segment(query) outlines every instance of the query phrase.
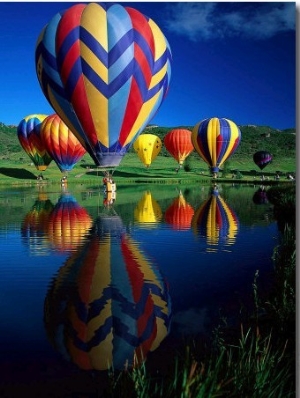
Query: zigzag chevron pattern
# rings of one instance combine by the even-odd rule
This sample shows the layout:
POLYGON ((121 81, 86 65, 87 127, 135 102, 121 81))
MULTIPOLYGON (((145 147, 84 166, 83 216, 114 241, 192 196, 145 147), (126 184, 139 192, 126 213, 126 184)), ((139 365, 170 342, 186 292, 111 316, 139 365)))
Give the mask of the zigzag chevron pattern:
POLYGON ((149 121, 157 112, 168 91, 171 75, 171 53, 168 42, 158 27, 153 21, 134 9, 111 3, 78 4, 55 16, 41 33, 36 46, 36 70, 41 87, 46 97, 56 112, 84 145, 96 163, 101 165, 105 154, 122 157, 149 121))
POLYGON ((145 360, 148 352, 155 349, 168 334, 171 314, 169 293, 165 282, 158 272, 138 248, 135 242, 126 235, 119 237, 112 237, 108 234, 100 237, 96 234, 92 233, 86 244, 66 261, 65 266, 61 268, 54 284, 49 291, 46 298, 45 315, 46 326, 51 340, 56 342, 59 347, 65 346, 64 354, 81 368, 104 370, 112 366, 116 369, 122 369, 127 362, 133 366, 135 360, 140 361, 145 360), (64 331, 64 341, 59 341, 61 327, 64 331))

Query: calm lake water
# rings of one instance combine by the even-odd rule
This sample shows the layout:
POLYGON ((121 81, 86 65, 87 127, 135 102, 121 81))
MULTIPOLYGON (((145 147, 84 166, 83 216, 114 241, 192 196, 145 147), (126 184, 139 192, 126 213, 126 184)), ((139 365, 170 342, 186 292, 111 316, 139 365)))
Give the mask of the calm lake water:
POLYGON ((0 396, 19 397, 27 392, 38 396, 77 397, 92 393, 109 366, 119 369, 143 356, 153 366, 168 366, 168 361, 187 340, 208 338, 224 317, 232 326, 237 322, 241 306, 251 306, 255 271, 259 270, 259 287, 267 291, 272 275, 272 253, 279 240, 279 231, 273 216, 272 206, 258 186, 220 185, 217 192, 207 185, 180 186, 152 185, 119 186, 111 204, 105 197, 102 188, 79 185, 72 187, 35 186, 0 190, 0 256, 0 304, 1 332, 0 347, 0 396), (94 370, 100 374, 96 383, 94 370))

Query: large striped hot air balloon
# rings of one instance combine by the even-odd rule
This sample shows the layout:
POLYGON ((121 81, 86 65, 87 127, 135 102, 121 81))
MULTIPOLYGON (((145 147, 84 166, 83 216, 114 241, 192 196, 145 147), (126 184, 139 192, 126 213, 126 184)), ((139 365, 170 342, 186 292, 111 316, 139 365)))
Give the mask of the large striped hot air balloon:
POLYGON ((86 151, 74 134, 70 131, 64 122, 60 119, 58 115, 54 114, 45 118, 42 124, 40 133, 43 141, 48 153, 49 153, 57 165, 61 172, 66 172, 71 171, 77 162, 82 158, 86 151))
POLYGON ((41 33, 36 44, 36 71, 42 91, 55 111, 77 137, 98 166, 112 169, 117 166, 134 141, 157 112, 168 91, 171 74, 171 54, 169 45, 165 37, 155 22, 135 9, 112 3, 73 4, 69 9, 54 16, 41 33))
POLYGON ((155 135, 151 134, 141 134, 136 140, 133 145, 133 147, 139 158, 143 164, 148 168, 155 159, 161 150, 162 146, 162 143, 159 137, 155 135))
POLYGON ((192 220, 192 229, 196 235, 205 238, 208 246, 208 251, 216 251, 217 246, 229 246, 234 244, 237 236, 239 225, 238 217, 235 213, 219 194, 215 189, 210 196, 196 211, 192 220))
POLYGON ((178 162, 180 167, 182 166, 185 160, 194 149, 194 147, 191 138, 191 131, 183 128, 179 128, 177 129, 173 129, 166 134, 164 138, 164 144, 167 150, 174 158, 178 162))
POLYGON ((17 128, 17 135, 20 143, 22 147, 31 160, 34 164, 37 170, 41 171, 45 171, 48 166, 52 160, 52 158, 47 151, 44 143, 41 138, 40 131, 42 122, 48 115, 37 114, 33 114, 27 116, 22 119, 17 128))
POLYGON ((229 119, 212 117, 212 118, 204 119, 194 126, 192 133, 192 142, 196 151, 203 160, 209 165, 212 172, 214 173, 218 173, 220 168, 224 162, 230 158, 239 146, 241 139, 241 132, 237 125, 229 119))
POLYGON ((75 253, 71 256, 60 270, 48 292, 45 302, 45 325, 49 339, 57 350, 81 369, 90 370, 124 369, 128 367, 139 366, 146 358, 149 351, 154 351, 168 334, 170 325, 171 309, 168 288, 159 271, 128 235, 122 231, 122 225, 117 222, 113 233, 110 223, 103 223, 100 216, 88 241, 75 253))

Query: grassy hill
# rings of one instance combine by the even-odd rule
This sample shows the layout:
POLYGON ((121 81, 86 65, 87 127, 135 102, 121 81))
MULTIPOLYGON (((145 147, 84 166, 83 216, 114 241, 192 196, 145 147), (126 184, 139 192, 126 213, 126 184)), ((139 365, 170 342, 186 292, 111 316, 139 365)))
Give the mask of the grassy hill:
MULTIPOLYGON (((273 160, 262 173, 269 179, 273 179, 275 172, 279 171, 283 177, 296 171, 296 129, 274 130, 267 126, 239 126, 242 134, 242 140, 236 152, 223 165, 219 177, 231 181, 232 174, 238 174, 238 179, 253 180, 261 172, 253 161, 253 154, 259 150, 268 150, 273 156, 273 160)), ((204 161, 194 150, 186 160, 183 169, 178 175, 175 171, 178 165, 174 158, 169 154, 163 144, 162 150, 159 155, 147 170, 134 152, 133 148, 126 154, 114 173, 116 183, 133 183, 168 182, 168 184, 177 184, 182 178, 187 184, 200 180, 210 180, 211 176, 208 165, 204 161)), ((38 173, 35 167, 19 143, 16 126, 7 126, 0 122, 0 184, 15 183, 27 184, 35 181, 38 173)), ((68 175, 68 181, 73 184, 98 182, 102 171, 97 169, 90 155, 86 154, 68 175)), ((44 174, 49 183, 60 181, 62 175, 54 161, 52 162, 44 174)), ((148 126, 143 133, 153 133, 162 139, 173 127, 148 126)), ((181 126, 188 129, 193 130, 188 126, 181 126)))
MULTIPOLYGON (((239 126, 242 134, 242 141, 234 156, 236 159, 246 157, 253 154, 259 150, 264 150, 268 151, 273 155, 273 159, 282 157, 284 158, 288 157, 292 158, 296 158, 296 129, 275 130, 267 126, 261 126, 248 125, 244 126, 239 126)), ((0 160, 5 159, 20 157, 27 157, 20 145, 17 135, 17 126, 7 126, 0 122, 0 160)), ((150 133, 159 136, 163 140, 164 136, 173 128, 183 127, 192 130, 193 127, 189 126, 161 127, 159 126, 148 126, 143 133, 150 133)), ((170 156, 164 147, 163 148, 161 154, 163 156, 170 156)), ((198 157, 198 154, 195 153, 190 156, 198 157)), ((130 152, 134 152, 133 148, 131 148, 130 152)))

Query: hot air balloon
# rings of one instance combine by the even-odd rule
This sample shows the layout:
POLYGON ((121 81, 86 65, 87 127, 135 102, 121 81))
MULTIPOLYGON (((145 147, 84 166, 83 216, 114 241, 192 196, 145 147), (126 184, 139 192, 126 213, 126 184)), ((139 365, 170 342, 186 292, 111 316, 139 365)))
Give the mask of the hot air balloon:
POLYGON ((68 193, 63 193, 54 207, 49 217, 47 227, 47 236, 54 250, 61 252, 65 252, 74 251, 83 241, 90 228, 92 227, 92 219, 86 209, 79 205, 74 197, 68 193))
POLYGON ((88 240, 79 250, 71 256, 59 271, 45 298, 45 326, 49 340, 64 357, 77 365, 82 370, 107 370, 112 368, 120 370, 141 365, 146 359, 148 352, 155 350, 169 333, 171 314, 170 298, 166 282, 156 267, 139 248, 137 243, 126 233, 112 235, 98 218, 88 240))
POLYGON ((68 172, 72 170, 75 165, 83 156, 86 152, 85 148, 81 144, 72 132, 68 128, 64 122, 60 119, 58 115, 54 114, 45 118, 42 124, 40 133, 43 141, 48 153, 49 153, 57 165, 61 172, 68 172))
POLYGON ((192 206, 187 203, 181 191, 179 195, 173 202, 170 207, 168 207, 165 213, 165 220, 167 223, 172 225, 174 229, 179 230, 185 230, 190 228, 192 219, 194 214, 194 210, 192 206))
POLYGON ((141 134, 136 140, 133 145, 133 147, 142 163, 147 167, 149 167, 161 150, 162 146, 162 143, 159 137, 155 135, 151 134, 141 134))
POLYGON ((256 165, 262 170, 272 161, 272 157, 270 153, 266 151, 257 151, 253 156, 253 160, 256 165))
POLYGON ((192 131, 192 142, 195 149, 199 155, 210 167, 212 173, 218 173, 221 166, 229 157, 231 157, 238 147, 241 140, 241 132, 237 125, 229 119, 213 117, 205 119, 196 124, 192 131))
POLYGON ((45 147, 44 143, 41 138, 40 131, 42 122, 48 115, 35 114, 26 116, 22 119, 17 128, 17 133, 19 141, 22 147, 34 164, 37 170, 41 171, 45 171, 48 166, 52 160, 52 158, 47 151, 45 147))
POLYGON ((234 244, 238 233, 239 223, 238 219, 235 213, 219 194, 215 189, 210 196, 196 211, 192 220, 192 229, 196 235, 205 238, 208 246, 207 251, 216 251, 216 246, 221 245, 228 246, 234 244))
POLYGON ((134 217, 137 222, 141 224, 145 227, 154 227, 161 221, 162 217, 162 211, 158 203, 152 196, 151 191, 146 191, 138 203, 134 211, 134 217))
POLYGON ((182 129, 178 128, 179 129, 173 129, 167 133, 164 139, 164 144, 167 150, 174 158, 179 164, 179 168, 181 168, 185 160, 194 149, 194 147, 191 138, 191 131, 186 129, 182 129))
POLYGON ((67 11, 56 14, 42 31, 37 41, 35 55, 36 72, 42 91, 53 108, 86 149, 98 167, 115 169, 138 136, 157 112, 167 93, 171 76, 171 52, 167 40, 155 22, 135 9, 112 3, 73 4, 67 11))

